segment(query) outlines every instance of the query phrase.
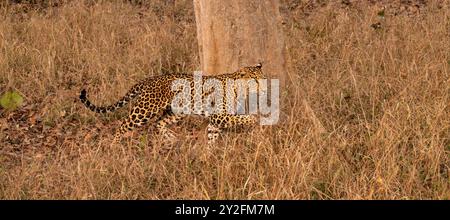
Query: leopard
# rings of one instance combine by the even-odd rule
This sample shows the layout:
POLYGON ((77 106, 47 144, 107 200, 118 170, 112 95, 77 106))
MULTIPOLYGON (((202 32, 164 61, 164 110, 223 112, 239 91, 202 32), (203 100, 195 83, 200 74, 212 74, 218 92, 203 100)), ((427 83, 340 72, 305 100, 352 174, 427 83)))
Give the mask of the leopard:
MULTIPOLYGON (((175 124, 187 116, 185 113, 173 110, 171 105, 177 93, 173 88, 174 81, 179 80, 187 80, 190 85, 190 99, 203 98, 209 94, 205 91, 200 92, 201 97, 195 97, 196 93, 193 91, 195 87, 194 82, 194 74, 180 73, 167 73, 163 75, 157 75, 148 77, 132 86, 125 95, 112 105, 104 106, 98 106, 94 104, 88 99, 86 89, 82 89, 80 93, 79 98, 86 108, 94 112, 103 114, 113 112, 133 102, 128 115, 122 122, 115 133, 113 143, 120 141, 124 135, 136 128, 144 126, 150 121, 156 121, 156 127, 159 133, 164 139, 171 140, 175 139, 174 132, 169 129, 168 126, 175 124)), ((214 145, 222 132, 227 129, 235 127, 251 127, 256 124, 257 116, 254 114, 239 114, 222 111, 218 113, 209 114, 207 113, 199 113, 208 120, 207 131, 207 141, 208 145, 214 145)), ((262 62, 254 65, 242 67, 233 72, 216 75, 212 75, 202 76, 204 80, 212 79, 219 80, 221 88, 225 89, 229 79, 234 80, 257 80, 267 78, 262 69, 262 62)), ((225 102, 219 108, 223 110, 228 107, 229 103, 225 102)))

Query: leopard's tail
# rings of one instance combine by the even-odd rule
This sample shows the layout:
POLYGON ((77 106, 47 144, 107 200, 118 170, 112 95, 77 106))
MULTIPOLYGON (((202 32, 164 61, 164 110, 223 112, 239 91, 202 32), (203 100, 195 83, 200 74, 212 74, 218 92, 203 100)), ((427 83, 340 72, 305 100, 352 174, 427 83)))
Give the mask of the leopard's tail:
POLYGON ((107 106, 97 106, 93 104, 89 101, 87 97, 87 93, 85 89, 82 90, 79 97, 81 101, 86 107, 92 111, 99 113, 104 113, 113 112, 128 104, 128 103, 141 93, 142 88, 143 84, 137 84, 131 88, 127 93, 127 94, 114 104, 107 106))

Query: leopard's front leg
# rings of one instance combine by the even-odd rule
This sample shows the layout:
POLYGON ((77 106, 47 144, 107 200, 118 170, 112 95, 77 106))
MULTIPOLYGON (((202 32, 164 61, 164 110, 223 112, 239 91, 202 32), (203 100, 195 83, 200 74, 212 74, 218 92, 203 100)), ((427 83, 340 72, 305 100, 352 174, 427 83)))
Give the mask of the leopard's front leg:
POLYGON ((241 115, 221 114, 217 114, 209 116, 209 123, 207 129, 208 141, 208 145, 211 145, 210 146, 214 144, 218 138, 222 130, 225 129, 234 127, 239 126, 249 126, 254 125, 256 121, 256 117, 253 115, 241 115))

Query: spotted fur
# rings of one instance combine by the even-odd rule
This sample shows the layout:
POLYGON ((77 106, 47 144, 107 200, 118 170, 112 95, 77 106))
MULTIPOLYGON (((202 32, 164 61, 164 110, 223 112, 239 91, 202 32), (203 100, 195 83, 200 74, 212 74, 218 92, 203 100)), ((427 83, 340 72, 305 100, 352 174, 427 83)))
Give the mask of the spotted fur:
MULTIPOLYGON (((174 135, 167 127, 183 118, 185 115, 174 113, 171 108, 171 103, 176 94, 172 89, 172 84, 174 80, 181 79, 187 79, 191 84, 192 99, 194 95, 193 75, 189 74, 168 74, 164 75, 150 77, 135 85, 116 103, 109 106, 100 107, 91 103, 87 97, 86 90, 82 90, 79 97, 82 103, 90 110, 99 113, 104 113, 113 112, 128 104, 132 99, 137 99, 131 110, 128 117, 124 120, 119 128, 116 132, 114 141, 118 141, 127 132, 144 125, 152 119, 156 119, 156 126, 163 137, 170 140, 174 135)), ((238 115, 222 113, 218 114, 205 115, 209 120, 209 124, 207 128, 208 136, 208 143, 213 144, 218 137, 222 129, 229 128, 240 125, 249 125, 255 122, 254 116, 250 115, 238 115)), ((219 80, 225 89, 227 79, 258 79, 263 78, 262 67, 261 63, 256 65, 241 68, 235 72, 226 74, 211 76, 203 76, 204 81, 212 77, 219 80)), ((207 96, 204 92, 201 96, 207 96)))

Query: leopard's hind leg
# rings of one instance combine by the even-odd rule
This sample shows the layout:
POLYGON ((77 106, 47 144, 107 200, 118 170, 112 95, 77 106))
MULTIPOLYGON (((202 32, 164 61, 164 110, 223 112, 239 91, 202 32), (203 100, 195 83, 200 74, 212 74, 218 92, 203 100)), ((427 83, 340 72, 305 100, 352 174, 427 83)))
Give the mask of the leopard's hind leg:
POLYGON ((148 102, 143 102, 143 100, 139 100, 130 112, 128 117, 124 120, 118 130, 116 131, 113 143, 120 141, 123 135, 128 132, 138 127, 140 127, 148 123, 151 119, 156 117, 162 113, 161 109, 156 105, 152 105, 148 102))

